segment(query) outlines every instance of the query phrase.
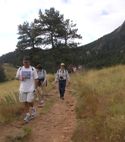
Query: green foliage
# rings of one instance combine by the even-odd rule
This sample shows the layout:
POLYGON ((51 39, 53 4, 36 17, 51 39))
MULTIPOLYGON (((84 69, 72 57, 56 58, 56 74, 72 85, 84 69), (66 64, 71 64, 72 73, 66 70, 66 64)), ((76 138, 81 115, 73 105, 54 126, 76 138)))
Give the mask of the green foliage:
MULTIPOLYGON (((1 63, 6 62, 11 63, 16 66, 20 66, 22 62, 22 59, 24 55, 28 55, 32 57, 32 61, 33 65, 37 65, 35 64, 40 63, 46 68, 48 72, 55 72, 60 62, 65 62, 65 64, 70 65, 68 64, 78 65, 82 65, 86 68, 101 68, 109 66, 111 66, 119 64, 125 64, 125 27, 124 29, 125 25, 124 23, 120 28, 117 29, 113 32, 87 45, 76 48, 69 48, 69 46, 62 45, 60 44, 56 46, 59 48, 48 49, 44 50, 40 49, 19 51, 17 49, 15 52, 9 53, 1 57, 0 60, 1 63)), ((65 35, 64 32, 61 28, 59 32, 61 37, 65 35), (64 33, 60 33, 63 31, 64 33)), ((67 19, 67 23, 69 22, 67 19)))
POLYGON ((6 78, 3 66, 1 64, 0 67, 0 82, 6 81, 5 80, 6 78))
POLYGON ((19 30, 18 34, 20 35, 18 38, 19 42, 18 40, 17 46, 19 50, 21 50, 25 49, 29 47, 31 48, 35 48, 35 46, 38 46, 41 40, 41 38, 39 38, 39 34, 40 35, 38 27, 35 27, 37 26, 33 23, 29 24, 28 22, 24 22, 23 24, 18 26, 18 32, 19 30))
POLYGON ((28 50, 20 51, 15 51, 6 55, 5 55, 0 58, 0 62, 5 63, 5 62, 10 63, 17 67, 22 65, 22 60, 25 55, 29 55, 31 58, 32 59, 31 64, 35 66, 40 62, 47 71, 48 72, 55 72, 58 67, 60 63, 61 62, 65 62, 66 65, 70 64, 74 64, 81 63, 79 59, 79 52, 80 51, 75 48, 56 48, 47 50, 37 49, 37 48, 33 50, 32 49, 28 50), (78 57, 74 58, 77 54, 78 56, 78 57))
POLYGON ((21 23, 18 27, 18 32, 19 36, 18 38, 17 49, 19 50, 23 50, 27 48, 46 48, 46 46, 48 46, 52 48, 59 47, 59 46, 64 47, 61 45, 65 45, 66 47, 70 46, 69 47, 77 46, 77 43, 73 41, 73 39, 80 38, 82 38, 80 34, 79 36, 77 33, 78 29, 74 28, 76 27, 76 24, 72 24, 74 23, 68 19, 64 20, 64 16, 58 11, 53 8, 50 8, 48 11, 47 8, 43 14, 40 9, 39 12, 39 17, 38 19, 34 19, 34 22, 32 22, 29 24, 28 22, 24 22, 21 26, 21 23))

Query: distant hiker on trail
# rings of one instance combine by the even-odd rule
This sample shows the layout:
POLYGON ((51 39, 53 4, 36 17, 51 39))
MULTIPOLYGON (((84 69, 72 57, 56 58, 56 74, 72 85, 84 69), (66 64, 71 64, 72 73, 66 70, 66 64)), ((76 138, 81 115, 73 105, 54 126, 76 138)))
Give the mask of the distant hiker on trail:
POLYGON ((19 101, 25 104, 26 114, 24 118, 24 121, 27 122, 36 116, 36 109, 35 109, 33 101, 34 101, 35 91, 37 83, 38 76, 37 73, 36 69, 30 65, 30 58, 28 57, 24 57, 23 60, 23 66, 18 69, 16 75, 16 79, 20 80, 19 95, 19 101))
POLYGON ((63 99, 64 101, 65 88, 66 86, 69 82, 69 74, 67 70, 65 68, 65 64, 63 63, 60 64, 60 69, 58 70, 57 71, 55 79, 55 82, 58 82, 59 87, 60 99, 63 99))
POLYGON ((40 103, 39 103, 38 107, 42 107, 44 104, 44 96, 46 92, 46 88, 45 88, 47 85, 47 76, 45 68, 44 70, 41 64, 38 64, 36 67, 38 75, 38 82, 37 87, 38 85, 37 90, 37 92, 35 92, 39 95, 38 98, 40 99, 40 103))

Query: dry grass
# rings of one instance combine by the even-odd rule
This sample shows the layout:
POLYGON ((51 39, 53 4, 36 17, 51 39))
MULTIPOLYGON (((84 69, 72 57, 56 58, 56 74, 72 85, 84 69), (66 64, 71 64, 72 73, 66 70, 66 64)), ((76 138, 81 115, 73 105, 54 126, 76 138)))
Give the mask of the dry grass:
POLYGON ((18 70, 14 67, 12 66, 14 65, 7 64, 7 63, 3 65, 6 76, 6 80, 11 80, 15 79, 16 70, 18 70))
POLYGON ((73 87, 77 93, 78 99, 78 103, 76 109, 78 122, 78 126, 75 132, 74 131, 73 140, 75 142, 121 142, 125 141, 125 135, 124 137, 125 129, 125 66, 119 66, 115 67, 104 69, 97 71, 91 71, 84 73, 78 74, 73 77, 72 76, 73 87))
POLYGON ((49 91, 53 89, 53 83, 55 78, 53 74, 48 74, 47 77, 48 84, 47 87, 47 92, 51 92, 49 91))
POLYGON ((18 96, 16 93, 14 97, 14 95, 12 96, 6 96, 1 99, 0 106, 0 123, 3 123, 12 121, 18 118, 19 118, 20 114, 22 113, 23 107, 19 102, 18 100, 18 96))
POLYGON ((11 80, 13 81, 9 81, 2 83, 0 83, 0 98, 2 96, 11 95, 16 92, 18 92, 19 84, 20 83, 16 80, 11 80))
POLYGON ((0 83, 0 123, 3 123, 8 122, 18 117, 21 112, 20 112, 22 108, 22 106, 19 102, 18 98, 18 94, 19 82, 15 80, 14 80, 16 72, 16 67, 15 69, 12 65, 8 64, 4 64, 4 68, 6 76, 6 80, 9 80, 3 83, 0 83))
POLYGON ((21 112, 22 106, 19 102, 18 97, 18 89, 19 85, 18 81, 12 80, 14 81, 10 81, 3 83, 0 84, 0 123, 2 123, 10 121, 18 117, 19 117, 19 116, 21 112))

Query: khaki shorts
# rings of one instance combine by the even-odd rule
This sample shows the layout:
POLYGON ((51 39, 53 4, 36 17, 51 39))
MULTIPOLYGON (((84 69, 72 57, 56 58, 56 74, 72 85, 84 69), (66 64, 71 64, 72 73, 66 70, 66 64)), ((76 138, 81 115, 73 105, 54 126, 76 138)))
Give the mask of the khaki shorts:
POLYGON ((22 102, 33 102, 35 95, 35 93, 33 92, 20 92, 19 95, 19 101, 22 102))

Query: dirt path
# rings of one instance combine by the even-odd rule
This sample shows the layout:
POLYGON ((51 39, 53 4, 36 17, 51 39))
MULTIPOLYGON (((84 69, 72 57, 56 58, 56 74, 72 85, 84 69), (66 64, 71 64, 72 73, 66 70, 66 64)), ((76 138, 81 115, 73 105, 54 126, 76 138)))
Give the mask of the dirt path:
MULTIPOLYGON (((26 126, 31 128, 32 130, 32 131, 29 138, 27 142, 72 142, 71 139, 71 138, 76 126, 75 109, 75 104, 76 102, 74 97, 68 92, 66 92, 65 99, 66 100, 60 100, 58 96, 56 91, 53 91, 50 98, 48 99, 52 99, 55 100, 55 101, 53 105, 49 111, 45 114, 39 115, 33 120, 28 124, 26 126)), ((16 132, 21 128, 16 128, 16 123, 15 126, 12 126, 0 127, 0 142, 4 142, 3 139, 4 139, 3 135, 6 136, 11 133, 14 133, 16 130, 16 132), (6 133, 5 135, 3 134, 6 133), (13 132, 12 131, 13 128, 13 132)), ((38 111, 42 111, 42 109, 43 108, 39 108, 38 107, 38 111)))
MULTIPOLYGON (((29 140, 29 142, 71 142, 71 137, 75 128, 76 123, 75 114, 75 100, 73 96, 72 96, 68 93, 66 93, 66 95, 65 100, 60 100, 57 95, 53 96, 56 100, 55 104, 53 106, 47 114, 40 117, 31 124, 32 130, 32 134, 29 140)), ((55 94, 57 94, 56 91, 55 94)))

